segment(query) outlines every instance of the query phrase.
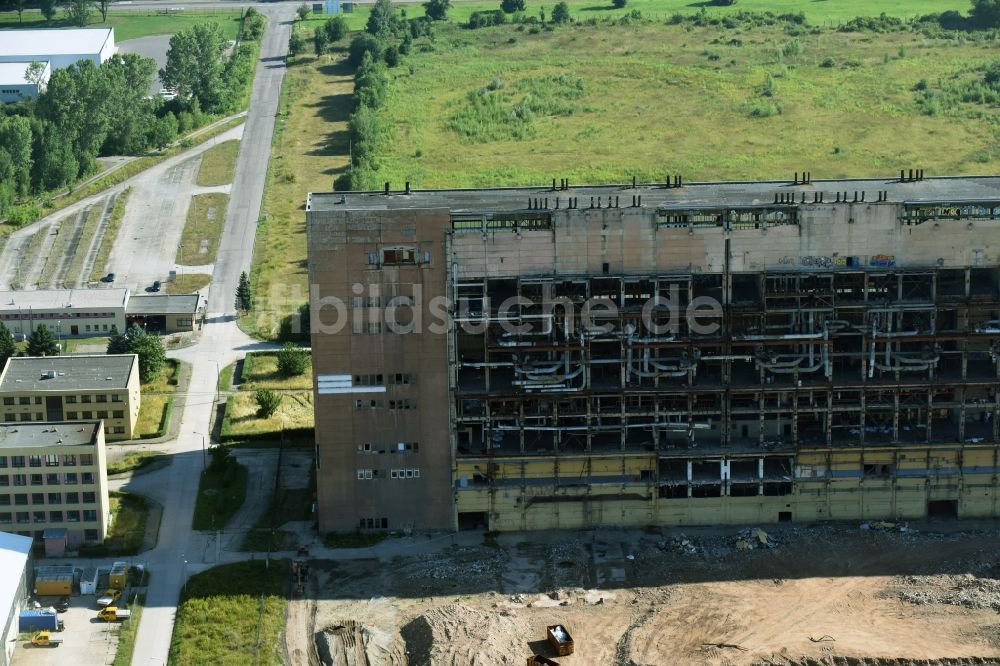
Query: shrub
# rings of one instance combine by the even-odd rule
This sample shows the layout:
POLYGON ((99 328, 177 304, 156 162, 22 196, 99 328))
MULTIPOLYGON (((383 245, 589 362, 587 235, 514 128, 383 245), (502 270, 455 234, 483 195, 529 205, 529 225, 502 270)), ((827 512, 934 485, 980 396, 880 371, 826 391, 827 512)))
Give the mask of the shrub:
POLYGON ((365 33, 360 33, 351 40, 349 47, 348 63, 356 67, 361 64, 365 54, 370 53, 373 60, 382 60, 384 45, 382 41, 371 34, 365 33))
POLYGON ((525 0, 501 0, 500 9, 507 14, 512 14, 516 12, 523 12, 526 8, 525 0))
POLYGON ((324 23, 323 28, 329 42, 334 43, 339 41, 344 38, 348 32, 348 26, 346 20, 343 16, 338 14, 330 18, 324 23))
POLYGON ((356 107, 365 106, 377 109, 382 107, 386 99, 388 86, 388 77, 385 64, 374 60, 369 52, 364 54, 361 64, 356 73, 354 94, 356 107))
POLYGON ((279 372, 283 375, 287 377, 302 375, 309 366, 310 360, 308 352, 300 347, 291 343, 286 343, 277 356, 277 364, 279 372))
POLYGON ((571 21, 569 6, 565 0, 562 0, 556 4, 552 11, 552 23, 559 24, 567 23, 571 21))
POLYGON ((831 68, 835 66, 835 60, 831 57, 827 57, 820 63, 820 67, 827 68, 831 68))
POLYGON ((474 11, 470 16, 468 26, 471 29, 476 29, 505 24, 508 20, 506 14, 500 10, 490 10, 486 11, 474 11))
POLYGON ((390 45, 385 50, 383 58, 386 65, 391 68, 395 67, 399 64, 400 56, 400 50, 394 45, 390 45))
POLYGON ((42 216, 42 212, 36 204, 23 204, 12 207, 7 215, 7 221, 11 226, 20 227, 33 222, 42 216))
POLYGON ((625 7, 627 3, 627 0, 612 0, 612 3, 614 7, 620 9, 625 7))
POLYGON ((305 3, 303 3, 297 8, 296 12, 299 20, 304 20, 308 17, 311 12, 309 5, 305 3))
POLYGON ((450 0, 427 0, 423 5, 426 16, 432 20, 445 20, 447 17, 447 13, 450 8, 450 0))
POLYGON ((288 48, 290 56, 294 57, 305 51, 306 45, 306 40, 297 30, 293 30, 289 39, 289 46, 288 48))
POLYGON ((269 418, 276 413, 280 405, 282 397, 281 395, 268 389, 260 389, 255 392, 254 396, 258 407, 257 414, 258 418, 269 418))

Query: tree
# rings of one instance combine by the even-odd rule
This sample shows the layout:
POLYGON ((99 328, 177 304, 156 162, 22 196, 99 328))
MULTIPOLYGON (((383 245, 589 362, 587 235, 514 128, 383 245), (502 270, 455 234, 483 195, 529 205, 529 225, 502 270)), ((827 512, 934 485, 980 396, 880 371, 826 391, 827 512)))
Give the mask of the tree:
POLYGON ((516 12, 523 12, 526 8, 525 0, 501 0, 500 6, 502 11, 507 14, 512 14, 516 12))
POLYGON ((164 366, 166 359, 165 349, 159 336, 150 335, 143 330, 141 335, 131 335, 129 341, 129 352, 138 355, 139 372, 141 382, 147 382, 156 377, 164 366))
POLYGON ((247 274, 244 270, 240 275, 236 292, 236 310, 243 312, 249 312, 253 307, 253 298, 252 289, 247 274))
POLYGON ((102 17, 102 22, 105 23, 107 22, 107 17, 109 9, 111 5, 115 0, 95 0, 94 4, 98 9, 102 17))
POLYGON ((56 0, 39 0, 39 7, 42 14, 46 21, 50 21, 55 17, 57 10, 57 5, 56 0))
POLYGON ((26 0, 13 0, 13 4, 18 15, 19 24, 22 22, 22 14, 25 8, 26 0))
POLYGON ((127 335, 118 330, 116 325, 112 325, 106 352, 108 354, 125 354, 130 353, 129 341, 127 335))
POLYGON ((450 8, 450 0, 427 0, 423 5, 425 11, 425 15, 432 20, 445 20, 447 17, 447 13, 450 8))
POLYGON ((384 48, 384 42, 371 34, 365 33, 359 33, 353 37, 348 48, 348 63, 356 67, 360 66, 366 53, 370 53, 373 59, 377 61, 382 59, 384 48))
POLYGON ((9 172, 5 173, 0 172, 0 181, 4 181, 10 184, 12 192, 20 196, 27 195, 31 184, 32 150, 33 139, 30 120, 22 116, 10 116, 5 118, 0 117, 0 150, 4 150, 9 158, 11 167, 9 172))
POLYGON ((571 21, 568 4, 563 0, 562 0, 556 4, 552 11, 552 23, 559 24, 566 23, 571 21))
POLYGON ((970 14, 972 21, 977 27, 984 28, 989 28, 1000 27, 1000 0, 972 0, 972 7, 970 14))
POLYGON ((343 16, 338 14, 330 18, 324 23, 323 28, 326 33, 327 38, 330 43, 338 42, 346 36, 348 32, 348 26, 346 20, 343 16))
POLYGON ((620 9, 625 7, 627 3, 627 0, 612 0, 612 3, 614 7, 620 9))
POLYGON ((29 356, 37 357, 59 355, 59 346, 51 331, 44 325, 39 325, 32 334, 28 338, 27 352, 29 356))
POLYGON ((297 8, 296 12, 299 19, 303 21, 308 18, 308 17, 311 12, 309 5, 305 3, 303 3, 297 8))
POLYGON ((277 411, 281 402, 282 396, 269 389, 259 389, 254 393, 255 400, 258 406, 257 415, 260 418, 271 418, 277 411))
POLYGON ((41 89, 45 77, 46 63, 39 61, 33 61, 26 67, 25 74, 25 79, 39 87, 41 89))
POLYGON ((381 40, 385 40, 394 35, 398 27, 398 21, 395 10, 391 0, 377 0, 372 7, 366 26, 366 32, 381 40))
POLYGON ((90 0, 69 0, 66 6, 67 16, 70 23, 77 26, 86 26, 90 16, 91 10, 90 0))
POLYGON ((290 56, 294 57, 304 52, 306 47, 306 40, 298 30, 293 30, 290 36, 288 50, 290 56))
POLYGON ((300 347, 292 343, 285 343, 281 351, 278 352, 277 359, 277 365, 280 374, 287 377, 302 375, 309 366, 310 357, 308 352, 300 347))
POLYGON ((14 338, 9 329, 0 321, 0 365, 5 365, 8 359, 15 355, 16 351, 16 346, 14 338))
POLYGON ((216 23, 205 22, 177 32, 170 38, 166 66, 158 72, 164 87, 176 89, 179 99, 197 99, 201 108, 210 112, 217 111, 223 100, 224 87, 223 75, 226 68, 226 57, 227 41, 221 27, 216 23))
POLYGON ((314 48, 317 56, 321 56, 327 51, 329 44, 329 39, 325 30, 323 27, 317 27, 314 31, 313 40, 314 48))
POLYGON ((168 112, 162 117, 155 118, 150 125, 147 137, 148 145, 160 150, 164 149, 176 139, 178 132, 178 123, 177 119, 173 114, 168 112))

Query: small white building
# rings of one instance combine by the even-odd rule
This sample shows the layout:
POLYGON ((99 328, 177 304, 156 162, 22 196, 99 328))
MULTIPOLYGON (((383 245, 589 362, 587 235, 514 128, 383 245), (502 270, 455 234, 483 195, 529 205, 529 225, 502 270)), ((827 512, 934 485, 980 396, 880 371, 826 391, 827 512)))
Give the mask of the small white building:
POLYGON ((7 666, 10 662, 17 641, 19 615, 29 595, 28 575, 32 571, 31 560, 32 538, 5 532, 0 532, 0 608, 6 614, 2 636, 4 648, 0 653, 0 666, 7 666))
POLYGON ((44 325, 60 338, 108 335, 113 326, 123 332, 126 327, 125 311, 129 298, 129 290, 124 288, 105 289, 73 289, 51 290, 0 291, 0 319, 16 337, 28 337, 40 325, 44 325))
POLYGON ((44 90, 51 73, 51 68, 48 61, 42 61, 45 66, 39 82, 30 82, 25 75, 31 61, 13 61, 11 62, 0 62, 0 103, 7 103, 16 102, 25 99, 34 99, 44 90))
POLYGON ((76 28, 64 29, 3 30, 0 34, 0 62, 19 62, 48 61, 52 71, 65 68, 81 60, 90 60, 96 65, 100 65, 111 57, 116 51, 113 28, 76 28))

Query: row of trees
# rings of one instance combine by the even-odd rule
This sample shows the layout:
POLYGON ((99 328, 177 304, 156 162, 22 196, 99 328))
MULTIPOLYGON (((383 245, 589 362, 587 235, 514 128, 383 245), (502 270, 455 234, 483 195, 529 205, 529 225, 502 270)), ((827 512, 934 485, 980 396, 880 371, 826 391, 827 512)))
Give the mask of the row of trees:
MULTIPOLYGON (((67 21, 74 25, 83 26, 87 24, 94 8, 100 13, 103 22, 107 21, 108 10, 115 0, 38 0, 37 5, 44 19, 51 22, 56 16, 60 7, 65 9, 67 21)), ((10 4, 17 13, 20 23, 23 19, 23 12, 30 4, 25 0, 10 0, 10 4)))
POLYGON ((166 361, 166 354, 164 346, 159 336, 151 335, 143 328, 134 324, 123 333, 118 332, 117 327, 113 327, 107 348, 107 354, 137 354, 141 381, 146 382, 158 376, 166 361))

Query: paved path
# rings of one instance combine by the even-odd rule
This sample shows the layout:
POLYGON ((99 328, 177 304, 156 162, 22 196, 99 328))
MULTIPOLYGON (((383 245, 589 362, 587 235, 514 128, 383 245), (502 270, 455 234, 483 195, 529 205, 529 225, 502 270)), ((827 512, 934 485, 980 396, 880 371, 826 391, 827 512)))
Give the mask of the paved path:
POLYGON ((295 4, 262 7, 269 20, 263 43, 231 194, 229 209, 215 267, 214 280, 208 307, 209 314, 199 344, 173 354, 193 366, 189 388, 183 399, 180 435, 167 447, 173 462, 163 471, 137 477, 124 487, 148 494, 164 504, 158 547, 146 554, 153 576, 136 639, 132 666, 166 665, 181 585, 188 574, 218 563, 220 551, 212 536, 195 533, 190 528, 208 430, 212 421, 219 370, 252 349, 270 346, 249 339, 235 324, 233 297, 240 271, 249 270, 271 144, 271 140, 285 67, 284 62, 295 4))

